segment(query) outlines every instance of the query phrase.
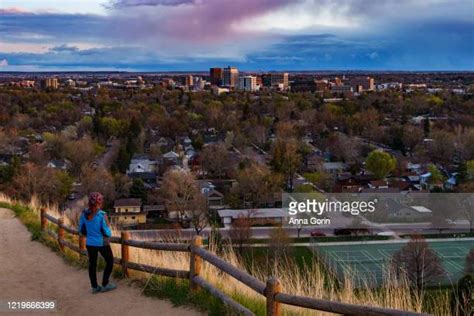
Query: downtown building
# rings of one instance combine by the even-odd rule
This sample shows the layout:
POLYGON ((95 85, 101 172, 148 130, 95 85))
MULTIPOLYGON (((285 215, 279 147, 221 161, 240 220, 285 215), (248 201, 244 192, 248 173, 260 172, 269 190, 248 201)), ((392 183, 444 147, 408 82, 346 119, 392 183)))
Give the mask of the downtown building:
POLYGON ((268 73, 270 74, 266 74, 262 75, 262 82, 263 86, 268 87, 276 87, 282 90, 287 90, 289 85, 289 77, 288 73, 268 73))
POLYGON ((221 86, 223 83, 223 70, 222 68, 214 67, 215 68, 210 68, 210 81, 212 85, 214 85, 221 86))
POLYGON ((186 77, 185 75, 184 85, 188 87, 192 87, 194 84, 194 79, 192 75, 187 75, 186 77))
POLYGON ((238 86, 239 82, 239 72, 237 68, 228 66, 227 68, 224 68, 223 73, 223 86, 231 88, 234 88, 238 86))
POLYGON ((42 80, 41 80, 40 84, 42 89, 49 89, 47 88, 54 89, 58 89, 59 85, 58 79, 56 78, 47 78, 42 80))
POLYGON ((239 79, 239 90, 250 92, 254 92, 257 91, 257 78, 254 76, 241 76, 239 79))

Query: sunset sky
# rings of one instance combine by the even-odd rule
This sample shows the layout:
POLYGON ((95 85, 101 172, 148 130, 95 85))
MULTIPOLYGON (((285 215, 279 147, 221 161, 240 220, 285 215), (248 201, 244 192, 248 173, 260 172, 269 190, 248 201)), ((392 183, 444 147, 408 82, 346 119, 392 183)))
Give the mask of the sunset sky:
POLYGON ((474 1, 468 0, 211 0, 108 0, 104 1, 82 0, 0 0, 0 71, 93 70, 161 71, 174 70, 206 70, 211 66, 233 65, 245 70, 430 70, 474 70, 474 1))

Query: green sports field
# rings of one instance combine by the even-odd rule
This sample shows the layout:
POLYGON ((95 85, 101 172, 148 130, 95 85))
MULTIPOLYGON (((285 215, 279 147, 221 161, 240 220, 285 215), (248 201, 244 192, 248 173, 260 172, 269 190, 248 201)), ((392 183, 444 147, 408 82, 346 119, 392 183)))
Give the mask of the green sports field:
MULTIPOLYGON (((356 286, 360 286, 364 284, 375 286, 382 284, 387 270, 387 266, 394 252, 395 252, 405 245, 405 243, 382 242, 366 243, 334 244, 325 245, 324 243, 311 243, 311 249, 320 255, 333 272, 334 271, 341 280, 344 275, 351 278, 356 286)), ((467 254, 474 245, 474 240, 451 240, 429 241, 430 247, 436 251, 442 261, 446 276, 439 282, 444 285, 455 283, 463 274, 467 254)))

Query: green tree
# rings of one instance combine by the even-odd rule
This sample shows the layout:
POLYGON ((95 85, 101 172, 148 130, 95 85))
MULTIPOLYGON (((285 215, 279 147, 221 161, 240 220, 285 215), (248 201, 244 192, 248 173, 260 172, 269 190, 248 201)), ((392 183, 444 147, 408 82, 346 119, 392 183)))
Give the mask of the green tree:
POLYGON ((444 182, 445 178, 445 177, 442 173, 438 168, 437 166, 433 164, 429 164, 427 167, 428 170, 431 174, 429 181, 430 184, 438 184, 444 182))
POLYGON ((468 180, 474 179, 474 160, 469 160, 471 161, 466 162, 466 175, 468 180))
POLYGON ((135 178, 132 183, 132 186, 130 187, 129 194, 131 198, 137 198, 141 199, 143 203, 147 203, 147 192, 143 180, 139 178, 135 178))
POLYGON ((59 197, 65 199, 70 192, 72 187, 73 179, 67 172, 61 171, 57 171, 56 176, 60 185, 58 189, 58 193, 59 197))
POLYGON ((304 175, 303 175, 306 179, 319 188, 324 189, 322 190, 330 191, 332 184, 332 178, 330 174, 324 171, 318 171, 320 172, 304 173, 304 175))
POLYGON ((287 188, 291 190, 293 189, 293 178, 299 167, 301 163, 301 155, 299 154, 297 141, 293 139, 277 139, 273 152, 273 156, 271 164, 276 171, 281 173, 285 175, 287 188))
POLYGON ((117 158, 115 162, 114 166, 119 172, 124 173, 127 171, 131 158, 131 154, 127 151, 127 147, 122 145, 121 145, 119 149, 117 158))
POLYGON ((424 132, 425 137, 429 137, 431 128, 430 121, 428 117, 426 117, 423 122, 423 126, 424 132))
POLYGON ((315 191, 312 185, 308 184, 304 184, 299 186, 293 191, 296 193, 311 193, 315 191))
POLYGON ((19 157, 18 156, 14 156, 11 161, 10 164, 4 166, 0 166, 0 183, 8 183, 12 181, 14 176, 19 170, 21 165, 21 161, 19 157))
POLYGON ((395 169, 396 165, 396 158, 386 152, 379 150, 373 150, 368 156, 365 162, 366 164, 366 169, 373 173, 377 179, 384 179, 389 173, 395 169))

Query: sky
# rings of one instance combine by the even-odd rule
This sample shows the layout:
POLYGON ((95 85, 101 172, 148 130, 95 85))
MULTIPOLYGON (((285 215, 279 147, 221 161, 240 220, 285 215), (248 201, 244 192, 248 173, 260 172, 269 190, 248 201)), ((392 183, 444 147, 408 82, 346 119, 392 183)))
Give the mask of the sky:
POLYGON ((231 65, 247 71, 292 70, 455 70, 474 71, 474 0, 66 0, 0 0, 0 71, 191 71, 206 70, 210 67, 231 65))

